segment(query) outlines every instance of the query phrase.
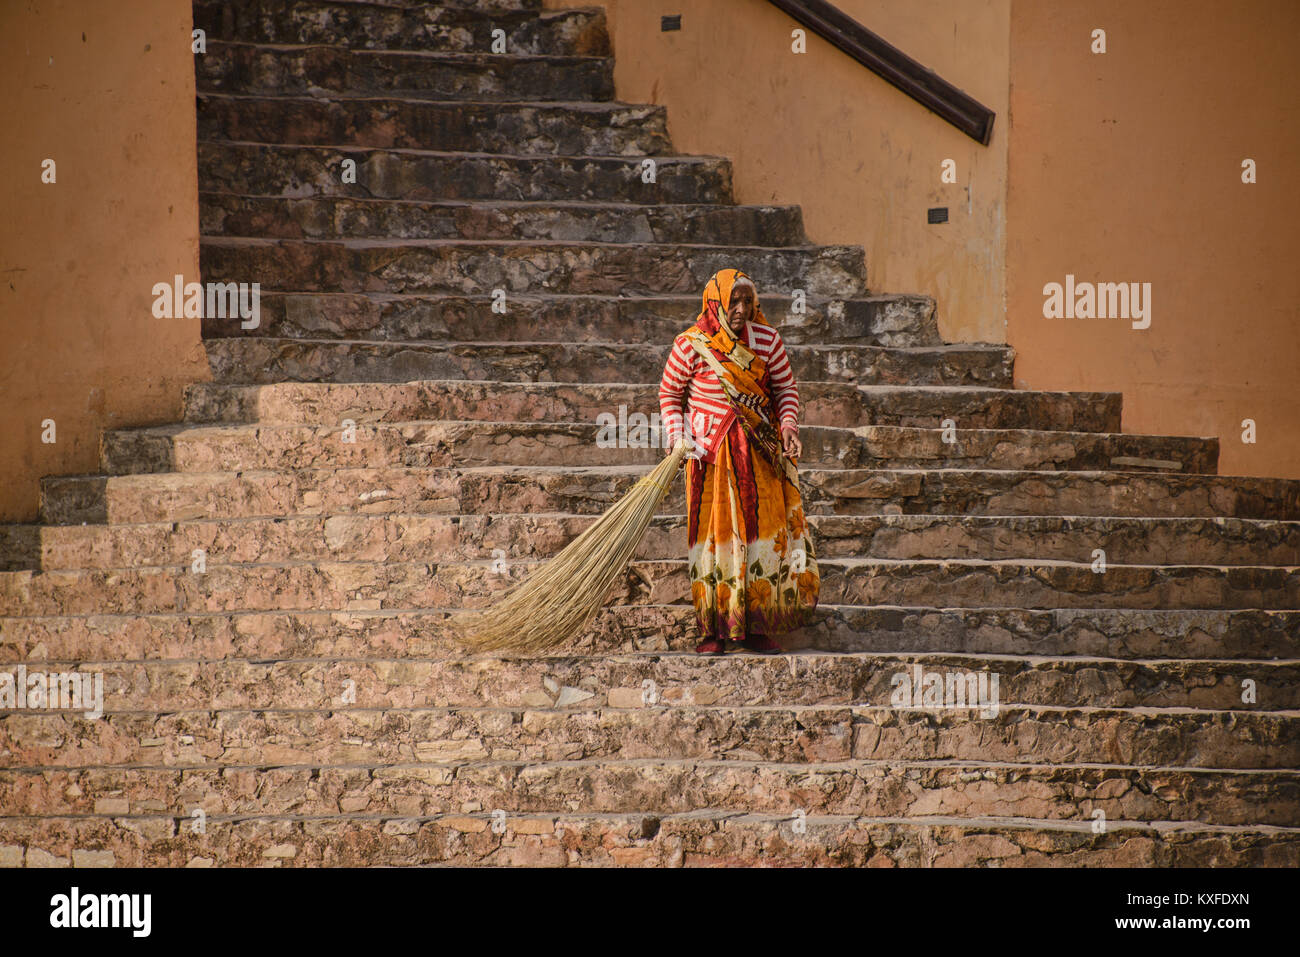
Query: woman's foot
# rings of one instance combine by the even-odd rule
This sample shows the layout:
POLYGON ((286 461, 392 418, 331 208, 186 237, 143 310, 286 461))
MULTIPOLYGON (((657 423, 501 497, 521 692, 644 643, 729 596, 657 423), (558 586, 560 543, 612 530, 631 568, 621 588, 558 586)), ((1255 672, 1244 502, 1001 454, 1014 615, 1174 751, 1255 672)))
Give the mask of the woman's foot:
POLYGON ((715 656, 725 654, 725 647, 723 642, 715 638, 705 640, 695 647, 698 654, 715 656))
POLYGON ((767 654, 778 653, 783 651, 780 645, 765 635, 748 635, 744 641, 743 644, 746 649, 757 653, 767 654))

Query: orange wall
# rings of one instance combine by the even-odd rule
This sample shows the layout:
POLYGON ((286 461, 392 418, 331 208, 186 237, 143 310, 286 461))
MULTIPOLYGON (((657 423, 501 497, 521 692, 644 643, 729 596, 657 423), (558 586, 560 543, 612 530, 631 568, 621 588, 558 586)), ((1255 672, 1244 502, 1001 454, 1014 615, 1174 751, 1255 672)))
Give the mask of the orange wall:
MULTIPOLYGON (((615 85, 619 100, 666 105, 674 147, 682 153, 722 155, 732 159, 737 202, 800 204, 811 241, 864 245, 869 285, 873 291, 925 293, 937 299, 940 330, 949 340, 1005 342, 1005 214, 1010 0, 930 0, 922 17, 914 0, 836 0, 839 8, 997 113, 990 145, 983 147, 809 31, 806 54, 791 53, 791 31, 799 25, 771 4, 749 0, 599 0, 607 14, 615 56, 615 85), (950 223, 928 226, 926 212, 932 206, 949 206, 950 223), (661 15, 682 14, 681 31, 660 32, 661 15), (956 160, 956 183, 940 183, 941 162, 956 160)), ((550 9, 575 6, 574 0, 545 0, 550 9)))
POLYGON ((101 428, 178 420, 182 385, 209 376, 197 319, 153 319, 151 286, 181 273, 187 281, 198 280, 198 239, 192 15, 189 0, 134 0, 126 4, 95 0, 46 0, 40 3, 0 3, 1 127, 5 140, 0 162, 0 385, 8 425, 0 434, 0 521, 30 521, 36 517, 40 476, 97 472, 101 428), (41 443, 42 419, 56 420, 56 444, 41 443), (55 159, 57 182, 43 185, 41 163, 55 159))
POLYGON ((1093 0, 1086 4, 1013 0, 1011 134, 1007 252, 1009 341, 1017 348, 1016 385, 1029 388, 1122 390, 1125 431, 1220 436, 1222 473, 1300 477, 1300 227, 1300 181, 1296 176, 1300 144, 1300 71, 1293 48, 1300 33, 1300 5, 1292 0, 1256 0, 1227 4, 1205 0, 1093 0), (1140 331, 1117 319, 1043 319, 1043 286, 1069 273, 1079 280, 1152 282, 1152 326, 1140 331), (1248 156, 1258 163, 1258 184, 1241 184, 1241 161, 1248 156), (1249 417, 1257 422, 1258 444, 1242 444, 1240 423, 1249 417), (1090 32, 1105 28, 1109 53, 1090 53, 1090 32))

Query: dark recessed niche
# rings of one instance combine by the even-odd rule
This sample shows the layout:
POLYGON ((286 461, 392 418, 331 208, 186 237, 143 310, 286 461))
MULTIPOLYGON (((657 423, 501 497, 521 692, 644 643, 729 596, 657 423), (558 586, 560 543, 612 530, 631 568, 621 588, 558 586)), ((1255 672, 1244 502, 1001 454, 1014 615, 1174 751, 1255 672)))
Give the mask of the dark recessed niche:
POLYGON ((927 209, 927 220, 928 224, 939 224, 948 222, 948 207, 936 207, 927 209))
POLYGON ((661 32, 675 31, 681 29, 681 14, 676 15, 667 15, 661 16, 661 32))

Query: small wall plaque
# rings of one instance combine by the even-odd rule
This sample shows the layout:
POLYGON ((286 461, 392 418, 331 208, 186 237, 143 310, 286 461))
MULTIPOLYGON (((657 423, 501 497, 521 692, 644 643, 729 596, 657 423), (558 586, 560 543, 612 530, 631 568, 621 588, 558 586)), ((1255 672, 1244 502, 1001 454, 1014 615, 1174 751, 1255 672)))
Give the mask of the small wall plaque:
POLYGON ((675 31, 681 29, 681 14, 676 15, 667 15, 661 16, 661 32, 675 31))
POLYGON ((939 224, 948 222, 948 207, 936 207, 927 209, 927 220, 928 224, 939 224))

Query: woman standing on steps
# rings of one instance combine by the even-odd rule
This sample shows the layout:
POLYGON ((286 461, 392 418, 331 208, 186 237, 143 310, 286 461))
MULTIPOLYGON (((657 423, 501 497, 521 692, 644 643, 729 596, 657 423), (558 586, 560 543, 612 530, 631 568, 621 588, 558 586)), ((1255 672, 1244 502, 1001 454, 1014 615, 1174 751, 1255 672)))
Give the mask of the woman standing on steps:
POLYGON ((772 637, 810 623, 818 600, 820 580, 812 541, 801 504, 796 463, 801 452, 798 430, 799 393, 781 337, 762 313, 753 281, 737 269, 716 272, 704 289, 702 309, 693 326, 675 338, 660 384, 661 421, 671 450, 680 439, 693 447, 685 467, 689 558, 693 605, 703 640, 695 651, 713 655, 724 653, 729 642, 763 654, 782 651, 772 637))

